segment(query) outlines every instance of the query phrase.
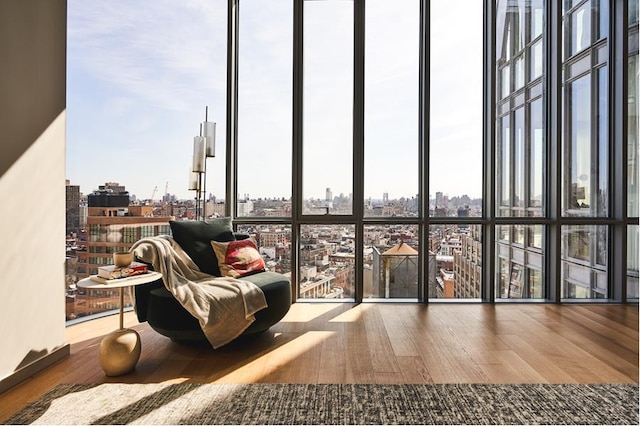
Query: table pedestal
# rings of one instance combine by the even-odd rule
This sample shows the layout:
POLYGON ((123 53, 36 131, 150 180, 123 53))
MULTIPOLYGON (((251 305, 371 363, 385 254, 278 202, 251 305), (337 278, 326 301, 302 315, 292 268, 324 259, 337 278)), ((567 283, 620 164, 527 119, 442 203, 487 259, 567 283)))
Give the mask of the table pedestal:
POLYGON ((99 359, 100 365, 107 376, 117 376, 129 373, 134 369, 140 357, 141 351, 141 342, 139 334, 134 329, 120 329, 110 333, 104 337, 100 344, 99 351, 99 359))

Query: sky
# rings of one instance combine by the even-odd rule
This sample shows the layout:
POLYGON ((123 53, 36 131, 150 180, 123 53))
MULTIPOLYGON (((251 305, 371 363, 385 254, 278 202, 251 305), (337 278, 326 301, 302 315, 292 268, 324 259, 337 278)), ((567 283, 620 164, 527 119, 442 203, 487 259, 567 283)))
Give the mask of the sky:
MULTIPOLYGON (((193 145, 208 107, 208 120, 216 122, 216 157, 207 160, 207 192, 224 198, 226 115, 226 0, 70 0, 68 4, 67 179, 87 194, 107 182, 119 182, 140 199, 159 199, 166 190, 180 198, 194 198, 188 187, 193 145)), ((417 190, 417 116, 418 0, 366 1, 365 102, 365 197, 380 198, 385 191, 392 198, 416 196, 417 190)), ((242 0, 240 11, 239 122, 239 193, 257 197, 290 197, 291 188, 291 27, 291 0, 242 0)), ((431 109, 430 194, 481 196, 482 111, 482 0, 431 1, 431 109)), ((305 49, 303 197, 324 198, 327 186, 335 195, 351 193, 351 145, 352 49, 350 34, 351 1, 306 2, 305 9, 305 49)))

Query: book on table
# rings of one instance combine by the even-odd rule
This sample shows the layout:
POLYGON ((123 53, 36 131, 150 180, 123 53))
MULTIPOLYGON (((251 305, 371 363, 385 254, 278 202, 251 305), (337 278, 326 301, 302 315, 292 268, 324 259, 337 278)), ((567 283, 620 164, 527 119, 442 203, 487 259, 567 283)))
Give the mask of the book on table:
POLYGON ((136 276, 147 273, 148 271, 148 265, 144 263, 134 261, 130 265, 123 267, 118 267, 114 265, 107 265, 99 267, 97 277, 102 278, 107 280, 120 279, 136 276))
POLYGON ((109 279, 104 278, 97 275, 92 275, 89 277, 91 280, 105 285, 125 282, 130 280, 134 280, 149 273, 148 270, 147 272, 129 276, 125 277, 109 279))

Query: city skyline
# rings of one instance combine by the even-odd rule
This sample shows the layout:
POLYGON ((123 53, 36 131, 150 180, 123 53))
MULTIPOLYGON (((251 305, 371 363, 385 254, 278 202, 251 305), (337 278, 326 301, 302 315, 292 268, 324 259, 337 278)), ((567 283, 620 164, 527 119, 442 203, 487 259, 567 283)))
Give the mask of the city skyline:
MULTIPOLYGON (((150 200, 150 198, 141 197, 129 190, 126 184, 119 182, 104 182, 97 187, 89 191, 84 191, 80 186, 79 190, 80 194, 85 197, 95 192, 110 190, 104 186, 116 185, 124 187, 130 198, 134 198, 138 201, 150 200)), ((439 197, 450 203, 453 199, 468 199, 472 202, 479 202, 483 199, 480 197, 471 197, 467 194, 461 194, 451 195, 437 190, 436 193, 429 196, 429 201, 434 203, 434 206, 440 206, 439 197)), ((382 193, 380 197, 371 196, 364 199, 365 203, 385 203, 403 200, 411 200, 417 198, 417 194, 412 196, 402 196, 398 198, 390 198, 387 193, 382 193)), ((249 200, 254 201, 259 200, 292 201, 291 197, 263 196, 251 196, 251 194, 238 194, 237 199, 239 201, 249 200)), ((168 195, 180 201, 195 201, 193 197, 182 198, 178 197, 170 191, 163 193, 159 187, 154 191, 155 195, 152 201, 163 201, 165 195, 168 195)), ((304 198, 303 201, 312 201, 317 200, 322 201, 326 201, 326 193, 325 195, 313 196, 308 198, 304 198)), ((343 198, 346 199, 351 199, 351 194, 332 194, 332 200, 343 198)), ((225 202, 224 196, 218 196, 215 194, 211 194, 212 198, 206 198, 209 200, 213 199, 217 202, 225 202)), ((68 186, 78 186, 72 182, 68 182, 68 186)), ((327 187, 326 190, 332 189, 327 187)))

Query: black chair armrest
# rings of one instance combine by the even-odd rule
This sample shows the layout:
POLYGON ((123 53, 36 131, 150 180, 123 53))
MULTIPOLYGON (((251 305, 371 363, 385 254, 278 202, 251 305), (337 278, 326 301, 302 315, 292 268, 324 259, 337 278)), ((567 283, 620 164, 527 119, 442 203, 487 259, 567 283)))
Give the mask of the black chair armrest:
MULTIPOLYGON (((147 321, 147 310, 150 291, 165 286, 161 278, 150 283, 134 286, 135 304, 135 311, 139 322, 143 322, 147 321)), ((153 265, 136 257, 135 261, 147 264, 149 271, 154 271, 153 265)))
POLYGON ((162 278, 157 280, 150 283, 133 286, 134 290, 135 298, 135 311, 139 322, 143 322, 147 321, 147 315, 148 301, 150 296, 150 292, 154 289, 164 287, 164 284, 162 278))

